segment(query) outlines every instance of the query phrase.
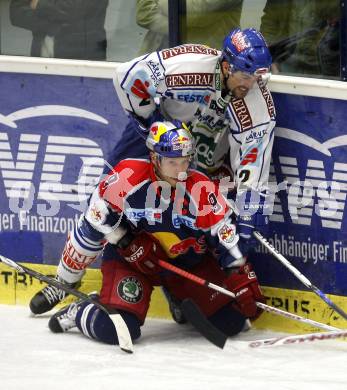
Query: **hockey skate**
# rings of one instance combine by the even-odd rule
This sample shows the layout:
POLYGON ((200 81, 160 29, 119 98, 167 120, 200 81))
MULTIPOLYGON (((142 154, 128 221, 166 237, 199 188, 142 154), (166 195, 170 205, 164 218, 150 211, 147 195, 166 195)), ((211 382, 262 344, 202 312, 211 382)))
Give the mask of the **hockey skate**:
POLYGON ((162 290, 169 305, 169 309, 172 316, 175 322, 179 324, 183 324, 187 323, 187 321, 184 315, 180 306, 181 306, 181 301, 180 301, 173 296, 171 294, 165 287, 162 287, 162 290))
MULTIPOLYGON (((52 309, 59 303, 65 299, 69 294, 62 290, 56 287, 48 285, 40 291, 34 295, 34 296, 31 300, 29 305, 30 309, 33 314, 42 314, 52 309)), ((65 281, 58 276, 56 276, 56 280, 67 285, 72 288, 76 288, 80 286, 80 282, 78 282, 71 284, 66 283, 65 281)))
MULTIPOLYGON (((85 300, 81 299, 77 301, 65 306, 54 314, 52 316, 49 321, 48 325, 50 330, 54 333, 61 333, 66 332, 72 328, 76 327, 76 321, 75 323, 76 316, 80 307, 81 303, 85 302, 85 300)), ((97 300, 98 296, 97 292, 93 292, 87 295, 94 300, 97 300)))

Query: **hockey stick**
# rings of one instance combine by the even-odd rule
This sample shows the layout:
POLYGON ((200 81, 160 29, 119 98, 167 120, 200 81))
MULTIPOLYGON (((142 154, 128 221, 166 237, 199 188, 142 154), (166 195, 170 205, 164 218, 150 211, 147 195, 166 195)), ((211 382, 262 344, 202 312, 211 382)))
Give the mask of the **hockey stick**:
POLYGON ((192 324, 197 331, 201 334, 209 341, 218 347, 223 349, 225 344, 228 337, 210 322, 202 312, 193 300, 187 298, 182 301, 181 306, 182 311, 184 315, 188 322, 192 324))
POLYGON ((20 265, 16 262, 10 259, 0 255, 0 261, 12 268, 13 268, 20 272, 23 272, 37 279, 64 291, 79 298, 89 302, 93 304, 106 313, 114 324, 117 334, 120 348, 124 351, 129 353, 133 353, 133 346, 131 337, 127 326, 121 315, 118 313, 109 313, 106 307, 100 303, 89 297, 89 296, 62 283, 53 278, 49 277, 31 269, 23 265, 20 265))
POLYGON ((337 331, 332 331, 324 333, 313 333, 301 335, 294 335, 275 338, 266 339, 249 342, 248 346, 252 348, 263 347, 276 346, 283 345, 300 343, 316 341, 321 340, 327 340, 339 338, 347 337, 347 330, 339 330, 337 331))
MULTIPOLYGON (((228 296, 235 299, 235 294, 228 290, 224 288, 199 277, 175 266, 167 262, 162 260, 158 260, 158 264, 162 267, 173 272, 182 276, 183 277, 203 286, 205 286, 228 296)), ((256 302, 257 307, 258 307, 265 311, 301 322, 308 324, 315 327, 327 330, 339 330, 339 329, 328 325, 293 314, 265 304, 260 302, 256 302)))
POLYGON ((314 285, 296 268, 279 252, 276 250, 262 234, 256 231, 252 234, 254 234, 255 238, 267 248, 274 256, 278 260, 295 276, 308 288, 312 291, 318 296, 334 310, 339 314, 345 319, 347 319, 347 314, 339 307, 333 302, 319 289, 314 285))

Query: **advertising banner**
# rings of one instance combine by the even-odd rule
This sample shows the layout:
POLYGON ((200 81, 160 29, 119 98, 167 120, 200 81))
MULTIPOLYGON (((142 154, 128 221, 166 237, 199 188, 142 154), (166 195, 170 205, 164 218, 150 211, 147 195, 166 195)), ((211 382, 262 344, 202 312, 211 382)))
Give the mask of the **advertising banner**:
POLYGON ((119 104, 111 80, 81 77, 36 75, 30 74, 2 73, 0 80, 0 221, 0 252, 7 257, 34 263, 57 264, 68 232, 78 218, 90 193, 102 174, 104 167, 104 161, 113 147, 119 140, 127 119, 125 114, 119 104))
MULTIPOLYGON (((116 143, 120 141, 127 119, 118 101, 111 80, 81 77, 6 73, 1 73, 0 83, 0 253, 15 260, 46 264, 57 264, 68 233, 84 208, 86 200, 102 174, 105 160, 116 143)), ((273 213, 270 217, 269 241, 316 285, 326 293, 347 296, 347 225, 345 215, 347 188, 347 138, 345 127, 347 101, 276 93, 274 97, 278 116, 270 178, 272 183, 273 203, 273 213)), ((254 261, 262 285, 298 290, 304 289, 301 283, 259 244, 254 261)))
MULTIPOLYGON (((270 217, 269 241, 305 275, 324 292, 339 295, 347 295, 347 228, 346 217, 347 173, 347 144, 346 123, 347 101, 275 93, 274 98, 278 117, 271 169, 270 181, 274 182, 274 198, 273 213, 270 217)), ((258 254, 256 263, 263 285, 297 289, 305 289, 289 271, 272 256, 267 254, 263 247, 258 246, 257 250, 258 254)))

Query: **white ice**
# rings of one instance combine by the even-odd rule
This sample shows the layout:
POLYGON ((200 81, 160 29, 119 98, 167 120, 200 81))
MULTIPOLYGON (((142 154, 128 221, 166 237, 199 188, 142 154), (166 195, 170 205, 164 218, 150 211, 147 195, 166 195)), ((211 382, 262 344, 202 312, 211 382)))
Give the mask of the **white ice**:
POLYGON ((188 390, 304 390, 308 389, 323 390, 347 390, 347 343, 342 341, 321 341, 292 345, 252 349, 248 347, 247 340, 272 337, 275 333, 254 330, 244 333, 236 338, 228 340, 224 350, 218 349, 200 336, 189 326, 181 326, 169 321, 148 319, 143 329, 142 337, 134 346, 134 354, 126 354, 117 347, 106 345, 88 339, 77 331, 72 330, 64 334, 52 334, 47 327, 48 315, 33 318, 26 307, 0 305, 0 390, 109 390, 113 389, 188 390))

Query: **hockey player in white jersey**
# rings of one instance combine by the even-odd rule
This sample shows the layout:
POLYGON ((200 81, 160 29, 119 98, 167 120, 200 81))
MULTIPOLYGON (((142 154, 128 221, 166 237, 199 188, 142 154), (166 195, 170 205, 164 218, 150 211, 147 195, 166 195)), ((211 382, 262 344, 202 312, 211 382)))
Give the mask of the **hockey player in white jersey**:
MULTIPOLYGON (((275 111, 271 95, 266 85, 272 58, 261 34, 254 29, 236 30, 230 32, 224 40, 222 51, 196 44, 186 44, 148 54, 118 66, 113 80, 121 104, 129 116, 130 120, 123 133, 121 142, 117 144, 109 159, 109 163, 112 167, 125 158, 146 157, 145 139, 151 124, 158 120, 179 120, 188 123, 196 141, 199 168, 212 177, 224 175, 225 161, 231 170, 232 179, 235 183, 237 195, 243 200, 240 214, 237 221, 241 247, 245 252, 252 243, 252 231, 256 228, 261 231, 266 221, 263 211, 263 188, 268 179, 270 159, 275 121, 275 111)), ((43 313, 51 309, 65 297, 65 292, 47 287, 35 295, 29 304, 33 313, 38 314, 43 313)), ((112 259, 113 248, 108 244, 104 250, 103 259, 112 259)))
POLYGON ((123 107, 129 115, 130 121, 123 134, 122 141, 115 147, 110 159, 111 165, 128 156, 143 156, 146 152, 142 138, 146 135, 148 126, 157 119, 177 119, 188 123, 196 141, 199 168, 212 178, 231 175, 237 195, 236 204, 240 212, 238 226, 245 252, 256 243, 251 234, 254 229, 263 230, 267 223, 267 217, 263 213, 274 134, 275 118, 275 109, 271 94, 266 84, 270 74, 271 57, 265 41, 261 34, 254 29, 234 29, 224 39, 222 51, 199 45, 188 44, 152 53, 120 65, 117 69, 114 83, 118 96, 123 107))

